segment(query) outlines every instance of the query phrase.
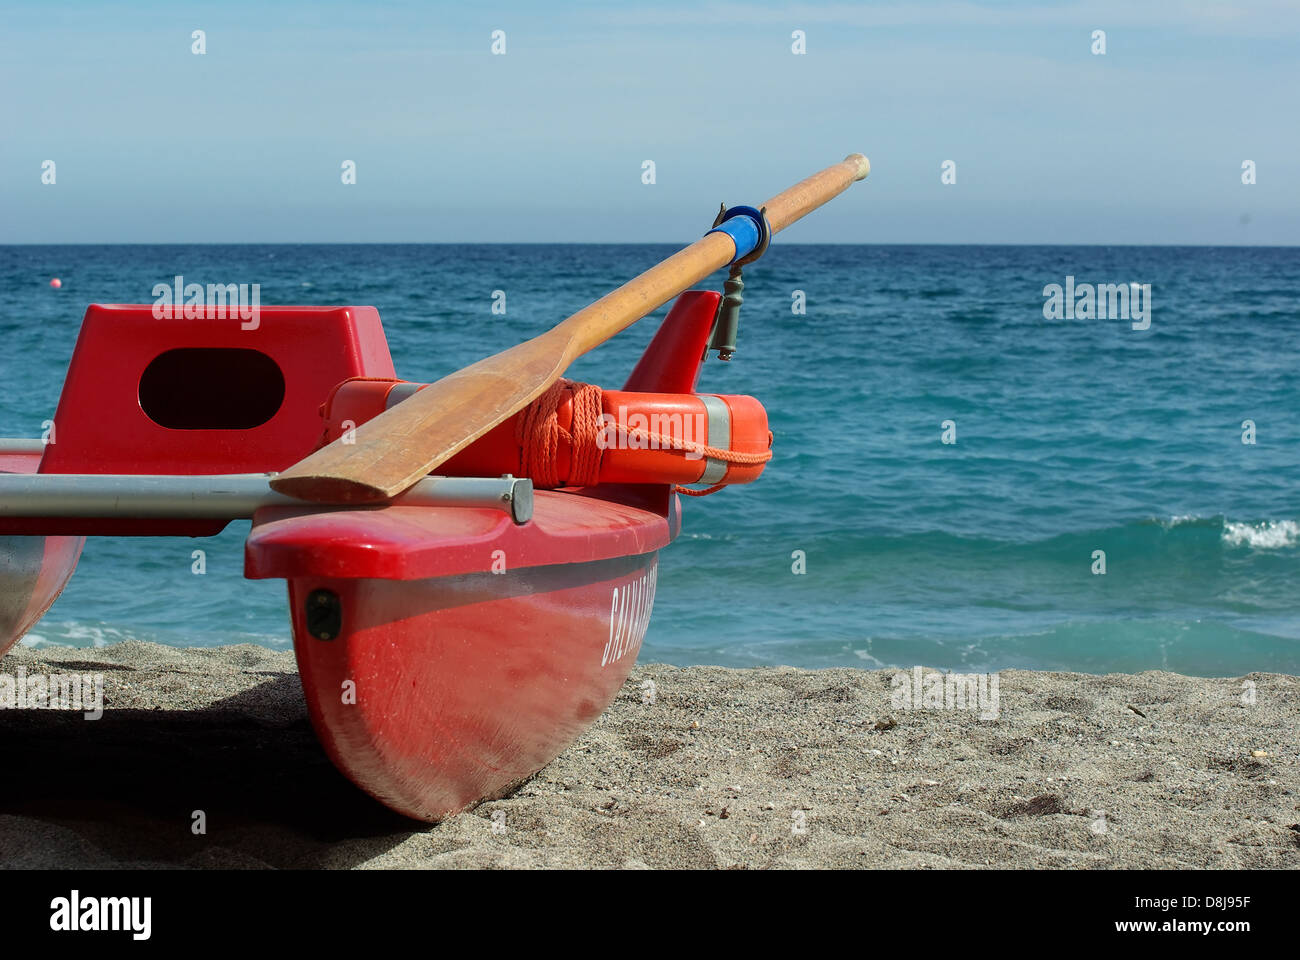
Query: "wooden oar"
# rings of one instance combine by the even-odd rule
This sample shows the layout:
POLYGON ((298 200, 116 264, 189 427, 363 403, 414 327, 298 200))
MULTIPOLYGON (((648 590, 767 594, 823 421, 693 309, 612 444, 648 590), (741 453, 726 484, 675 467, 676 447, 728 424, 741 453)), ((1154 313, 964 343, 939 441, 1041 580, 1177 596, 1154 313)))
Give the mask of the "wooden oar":
MULTIPOLYGON (((385 500, 402 492, 439 465, 540 396, 578 358, 731 261, 737 255, 736 242, 725 232, 711 232, 541 335, 444 377, 357 428, 350 444, 340 438, 276 476, 270 484, 278 492, 306 500, 339 503, 385 500)), ((773 234, 793 223, 867 176, 870 164, 864 155, 854 154, 768 200, 764 208, 773 234)))

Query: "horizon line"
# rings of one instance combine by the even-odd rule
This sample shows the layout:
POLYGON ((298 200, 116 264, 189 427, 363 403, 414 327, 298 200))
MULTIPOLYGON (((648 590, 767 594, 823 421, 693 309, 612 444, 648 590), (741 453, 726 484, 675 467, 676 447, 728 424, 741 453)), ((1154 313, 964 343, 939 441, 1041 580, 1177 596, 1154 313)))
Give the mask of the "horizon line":
MULTIPOLYGON (((327 241, 39 241, 35 242, 0 242, 0 247, 94 247, 109 246, 132 247, 165 246, 463 246, 684 246, 679 241, 327 241)), ((1293 243, 1145 243, 1109 242, 1004 242, 898 241, 792 241, 779 246, 784 247, 897 247, 901 246, 966 247, 1110 247, 1202 249, 1292 249, 1300 247, 1300 240, 1293 243)))

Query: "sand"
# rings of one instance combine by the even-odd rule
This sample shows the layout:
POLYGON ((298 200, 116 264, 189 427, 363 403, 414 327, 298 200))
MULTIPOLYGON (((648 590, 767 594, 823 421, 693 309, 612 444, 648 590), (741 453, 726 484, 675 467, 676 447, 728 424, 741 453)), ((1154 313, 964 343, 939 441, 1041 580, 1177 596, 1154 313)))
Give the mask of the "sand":
POLYGON ((291 654, 251 646, 182 650, 131 641, 94 650, 19 648, 4 659, 0 672, 102 672, 108 710, 94 723, 65 712, 0 710, 0 755, 7 773, 0 796, 0 867, 464 868, 497 867, 727 868, 1173 868, 1300 867, 1300 679, 1278 674, 1207 680, 1159 672, 1107 676, 1011 671, 999 674, 999 716, 947 709, 906 709, 890 700, 892 671, 638 667, 614 704, 577 743, 513 794, 432 826, 406 820, 376 804, 334 771, 313 737, 291 654), (191 831, 195 809, 206 813, 206 835, 191 831))

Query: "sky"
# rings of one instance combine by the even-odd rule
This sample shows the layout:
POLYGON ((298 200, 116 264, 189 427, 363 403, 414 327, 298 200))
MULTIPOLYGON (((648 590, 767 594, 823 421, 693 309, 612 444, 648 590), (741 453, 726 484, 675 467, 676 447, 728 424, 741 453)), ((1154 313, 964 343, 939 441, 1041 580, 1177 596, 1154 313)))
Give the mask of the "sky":
POLYGON ((783 242, 911 243, 1300 244, 1300 3, 1265 0, 1201 3, 1119 0, 1080 2, 716 3, 705 0, 496 3, 388 2, 56 3, 4 0, 0 7, 0 243, 158 242, 686 242, 707 227, 719 202, 755 204, 854 151, 872 158, 870 178, 783 235, 783 242), (204 30, 206 53, 192 53, 194 30, 204 30), (355 162, 356 183, 342 183, 343 162, 355 162), (1095 30, 1105 30, 1106 53, 1093 54, 1095 30), (1256 183, 1242 184, 1243 162, 1254 162, 1256 183), (55 161, 55 184, 41 183, 46 160, 55 161), (496 30, 505 32, 505 55, 491 52, 496 30), (942 183, 945 161, 954 163, 955 183, 942 183), (793 32, 802 30, 806 53, 795 54, 793 32), (655 183, 642 182, 646 160, 654 162, 655 183))

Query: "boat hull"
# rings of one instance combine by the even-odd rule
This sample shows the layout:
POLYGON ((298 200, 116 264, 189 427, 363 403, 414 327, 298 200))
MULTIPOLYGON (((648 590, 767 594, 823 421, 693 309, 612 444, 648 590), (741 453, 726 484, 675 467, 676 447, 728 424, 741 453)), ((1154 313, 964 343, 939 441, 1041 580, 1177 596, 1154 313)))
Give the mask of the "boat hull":
MULTIPOLYGON (((75 570, 84 542, 83 536, 0 536, 0 657, 4 654, 37 623, 59 596, 75 570)), ((40 461, 40 455, 10 455, 0 456, 0 473, 35 473, 40 461)))
POLYGON ((53 536, 0 536, 0 657, 4 654, 38 622, 58 598, 75 569, 85 539, 81 537, 53 536))
POLYGON ((357 785, 399 813, 435 821, 505 792, 549 763, 601 714, 625 683, 648 624, 657 569, 657 551, 634 557, 414 581, 308 579, 290 582, 296 654, 314 729, 333 762, 357 785), (329 640, 312 635, 307 619, 311 598, 323 589, 335 593, 345 614, 345 632, 329 640))
POLYGON ((626 680, 648 626, 654 598, 659 552, 680 530, 680 504, 665 487, 536 492, 533 520, 520 526, 499 510, 400 506, 321 512, 296 507, 259 510, 246 546, 246 575, 288 580, 296 656, 312 721, 328 756, 352 781, 393 809, 420 820, 437 820, 505 792, 549 763, 603 712, 626 680))

